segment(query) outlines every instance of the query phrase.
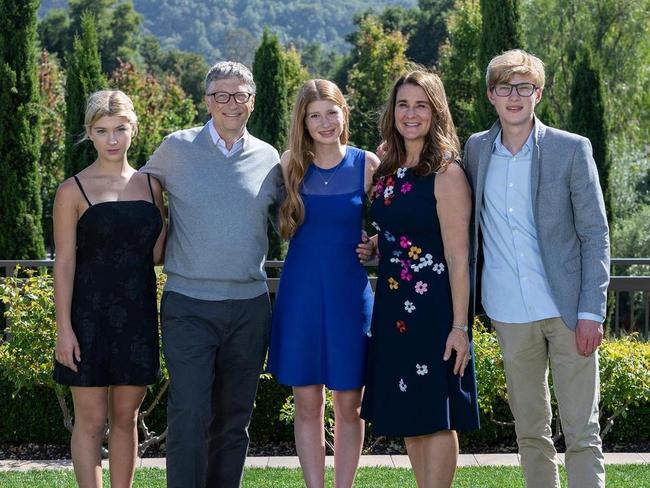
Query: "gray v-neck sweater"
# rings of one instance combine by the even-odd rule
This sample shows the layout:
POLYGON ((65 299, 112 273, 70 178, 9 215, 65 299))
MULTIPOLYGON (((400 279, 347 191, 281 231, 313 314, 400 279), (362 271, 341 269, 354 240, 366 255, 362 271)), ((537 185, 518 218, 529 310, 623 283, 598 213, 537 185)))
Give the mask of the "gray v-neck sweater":
POLYGON ((241 151, 227 159, 212 140, 207 125, 200 127, 178 131, 166 137, 147 163, 141 170, 158 178, 168 195, 170 224, 167 237, 164 272, 168 275, 165 289, 203 300, 245 299, 255 297, 267 291, 266 278, 263 265, 268 247, 267 228, 270 207, 278 203, 282 193, 282 180, 278 152, 270 145, 249 135, 241 151))

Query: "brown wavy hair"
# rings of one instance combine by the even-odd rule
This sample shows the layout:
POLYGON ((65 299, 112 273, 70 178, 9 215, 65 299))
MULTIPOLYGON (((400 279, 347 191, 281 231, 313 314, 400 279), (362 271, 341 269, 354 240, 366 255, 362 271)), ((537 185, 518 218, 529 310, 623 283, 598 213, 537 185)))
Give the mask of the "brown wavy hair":
POLYGON ((330 81, 321 79, 312 79, 305 82, 300 89, 292 115, 289 137, 289 143, 290 155, 285 177, 286 197, 280 208, 280 233, 285 238, 290 240, 304 220, 304 204, 300 194, 300 188, 309 167, 313 162, 314 158, 313 147, 314 142, 307 129, 305 118, 308 105, 314 101, 327 100, 334 102, 343 111, 343 129, 339 138, 340 144, 347 144, 349 135, 349 109, 341 91, 336 84, 330 81))
POLYGON ((410 84, 421 87, 426 95, 432 110, 432 117, 430 130, 425 139, 419 162, 415 168, 417 174, 426 175, 442 171, 452 162, 459 159, 460 153, 460 146, 456 131, 448 105, 443 84, 437 74, 420 69, 416 69, 403 74, 395 83, 391 91, 386 105, 380 119, 380 131, 385 151, 381 159, 381 163, 374 175, 375 182, 379 177, 393 174, 406 160, 406 151, 403 137, 396 128, 395 117, 396 98, 399 88, 405 84, 410 84))

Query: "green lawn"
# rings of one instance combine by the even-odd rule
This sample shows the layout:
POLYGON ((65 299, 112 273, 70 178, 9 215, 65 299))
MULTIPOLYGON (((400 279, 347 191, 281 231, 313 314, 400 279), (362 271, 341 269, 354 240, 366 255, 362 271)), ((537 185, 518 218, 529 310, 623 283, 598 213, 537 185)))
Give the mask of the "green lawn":
MULTIPOLYGON (((458 488, 522 488, 526 487, 518 467, 487 467, 473 468, 459 468, 454 485, 458 488)), ((0 488, 75 488, 74 475, 70 470, 43 470, 23 472, 0 472, 0 488)), ((243 487, 248 488, 303 488, 301 473, 298 469, 270 469, 257 468, 246 470, 243 487)), ((407 488, 416 486, 410 470, 387 468, 363 468, 359 470, 355 488, 407 488)), ((607 488, 631 488, 650 487, 650 465, 607 465, 607 488)), ((161 469, 144 469, 137 469, 134 487, 141 488, 165 488, 165 471, 161 469)), ((327 476, 331 486, 332 471, 328 470, 327 476)), ((105 486, 109 487, 107 471, 105 472, 105 486)), ((563 487, 566 482, 565 473, 562 469, 563 487)))

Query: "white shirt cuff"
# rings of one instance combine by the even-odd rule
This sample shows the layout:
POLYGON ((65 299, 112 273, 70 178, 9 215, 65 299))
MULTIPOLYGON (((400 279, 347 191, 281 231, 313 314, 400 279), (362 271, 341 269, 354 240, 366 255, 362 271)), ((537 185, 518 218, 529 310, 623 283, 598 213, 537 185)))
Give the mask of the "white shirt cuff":
POLYGON ((585 312, 579 312, 578 315, 578 320, 589 320, 596 321, 600 323, 604 323, 604 317, 596 314, 585 312))

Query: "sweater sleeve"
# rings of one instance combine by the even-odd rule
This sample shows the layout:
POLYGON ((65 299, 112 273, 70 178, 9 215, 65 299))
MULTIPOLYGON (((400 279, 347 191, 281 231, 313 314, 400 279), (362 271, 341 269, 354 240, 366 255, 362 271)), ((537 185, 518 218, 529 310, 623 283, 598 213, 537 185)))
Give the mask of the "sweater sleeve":
POLYGON ((159 180, 163 188, 167 188, 166 179, 170 165, 172 161, 170 146, 171 142, 169 137, 165 137, 159 147, 156 149, 147 162, 139 171, 150 174, 159 180))

